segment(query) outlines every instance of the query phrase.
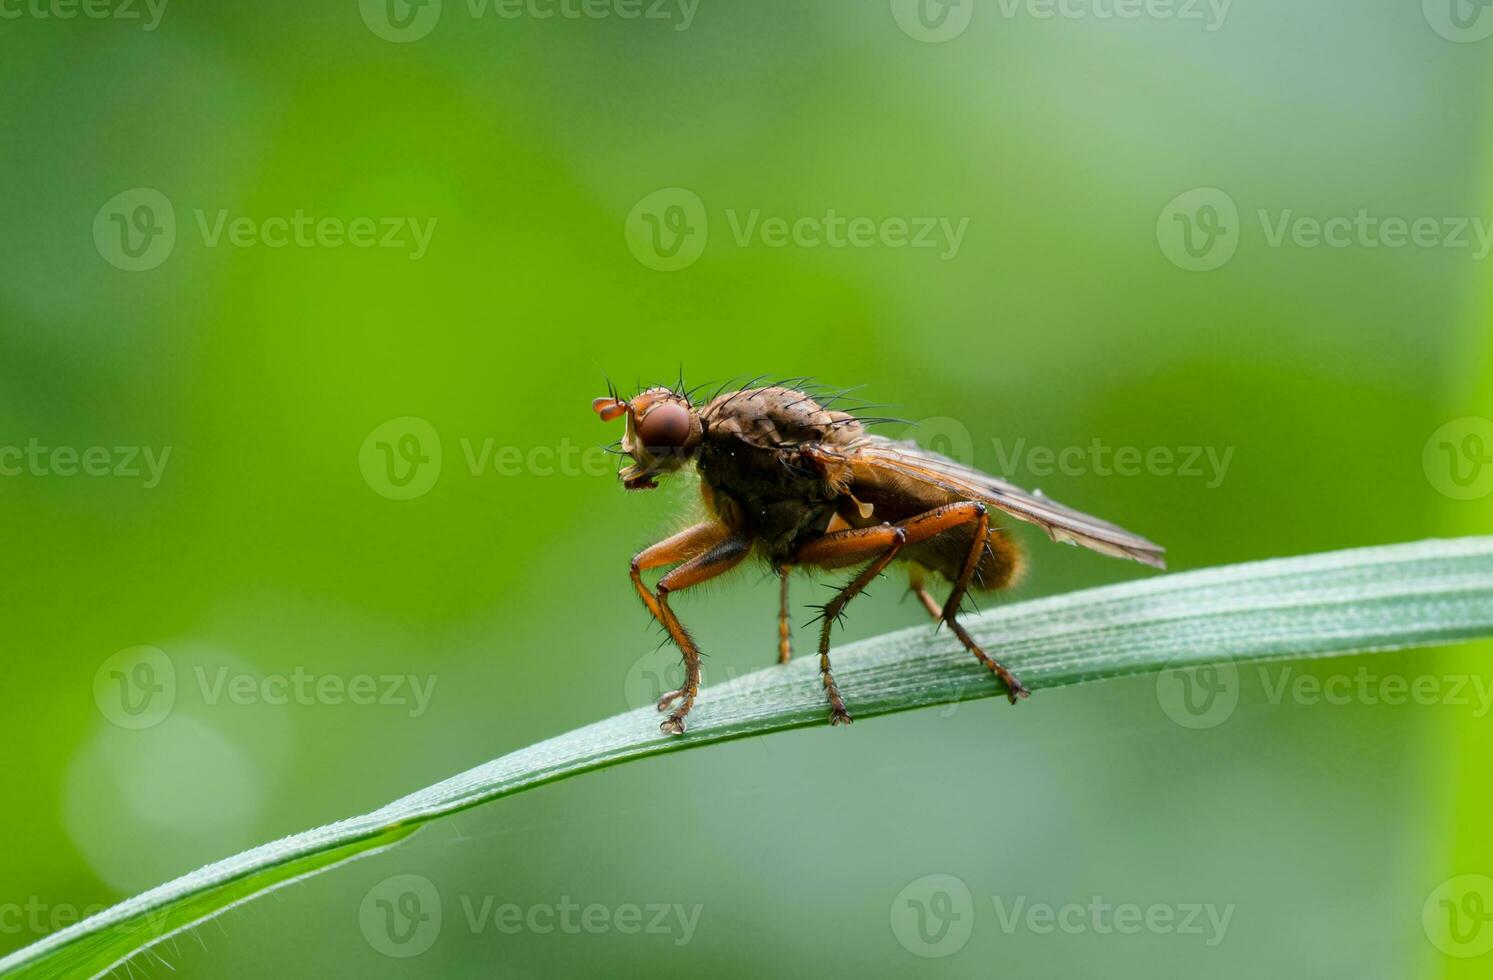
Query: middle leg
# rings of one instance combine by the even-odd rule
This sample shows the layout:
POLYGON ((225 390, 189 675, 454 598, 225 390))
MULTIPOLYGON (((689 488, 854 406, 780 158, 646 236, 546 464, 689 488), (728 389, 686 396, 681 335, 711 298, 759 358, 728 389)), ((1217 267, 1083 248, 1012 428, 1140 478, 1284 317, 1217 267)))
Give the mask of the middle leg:
POLYGON ((831 671, 829 652, 832 629, 846 605, 885 569, 908 540, 908 533, 902 526, 881 525, 875 527, 832 532, 805 544, 794 556, 793 563, 808 563, 826 569, 842 568, 870 558, 870 563, 823 608, 819 646, 820 670, 825 691, 831 707, 831 725, 848 724, 853 720, 847 710, 831 671))
POLYGON ((780 578, 779 641, 779 664, 786 664, 791 660, 791 642, 790 615, 789 604, 789 582, 791 566, 785 564, 778 568, 777 573, 780 578))
POLYGON ((827 569, 840 569, 871 558, 871 563, 825 607, 819 647, 823 682, 832 707, 831 721, 835 724, 851 721, 830 671, 828 649, 832 625, 847 603, 885 569, 903 547, 917 544, 967 524, 975 524, 975 544, 965 562, 949 602, 940 609, 925 590, 919 595, 927 606, 950 625, 963 644, 1006 683, 1011 700, 1029 693, 1012 674, 982 651, 953 616, 983 556, 990 524, 986 506, 976 501, 958 501, 931 509, 895 524, 831 532, 806 543, 791 559, 792 564, 808 564, 827 569))

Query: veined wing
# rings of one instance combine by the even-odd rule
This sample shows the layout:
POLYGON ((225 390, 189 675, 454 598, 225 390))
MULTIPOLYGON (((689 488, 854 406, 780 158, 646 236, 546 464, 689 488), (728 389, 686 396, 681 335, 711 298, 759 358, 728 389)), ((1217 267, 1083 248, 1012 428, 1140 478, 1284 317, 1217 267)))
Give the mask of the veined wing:
POLYGON ((909 442, 900 442, 877 436, 866 436, 835 452, 851 469, 853 483, 858 478, 875 481, 877 474, 889 474, 933 485, 955 497, 987 503, 1019 519, 1041 526, 1054 541, 1082 545, 1103 554, 1130 559, 1158 568, 1165 568, 1164 548, 1118 526, 1063 505, 1039 493, 1031 493, 1001 479, 966 466, 909 442))

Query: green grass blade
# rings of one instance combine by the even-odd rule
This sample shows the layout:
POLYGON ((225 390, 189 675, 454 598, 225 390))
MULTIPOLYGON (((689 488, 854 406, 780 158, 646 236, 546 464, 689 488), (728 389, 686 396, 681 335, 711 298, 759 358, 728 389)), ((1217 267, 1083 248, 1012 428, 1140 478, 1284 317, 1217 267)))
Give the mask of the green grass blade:
MULTIPOLYGON (((1245 564, 1172 575, 1003 606, 966 620, 973 634, 1009 664, 1033 691, 1091 681, 1208 664, 1314 657, 1438 644, 1493 634, 1493 536, 1380 547, 1245 564)), ((826 722, 816 658, 806 657, 707 689, 693 713, 685 737, 662 736, 652 709, 629 712, 517 751, 411 794, 378 810, 252 849, 139 895, 0 960, 0 976, 49 977, 100 974, 161 940, 243 901, 346 860, 389 846, 429 820, 568 776, 631 759, 826 722)), ((838 649, 835 674, 857 718, 1000 694, 998 684, 948 634, 924 626, 838 649)), ((1041 710, 1039 696, 1022 711, 1041 710)))

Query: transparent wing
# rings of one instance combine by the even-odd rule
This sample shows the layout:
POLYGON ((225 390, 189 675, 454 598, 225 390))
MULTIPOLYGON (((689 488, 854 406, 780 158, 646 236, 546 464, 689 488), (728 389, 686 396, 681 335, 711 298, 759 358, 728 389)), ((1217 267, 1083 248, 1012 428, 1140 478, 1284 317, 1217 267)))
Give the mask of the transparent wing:
POLYGON ((833 452, 851 469, 853 483, 859 478, 875 482, 877 474, 888 474, 932 485, 955 497, 985 502, 1017 518, 1041 526, 1054 541, 1080 545, 1107 555, 1130 559, 1158 568, 1165 568, 1164 548, 1120 527, 1068 507, 1038 493, 1030 493, 1006 481, 961 464, 910 442, 899 442, 877 436, 867 436, 833 452))

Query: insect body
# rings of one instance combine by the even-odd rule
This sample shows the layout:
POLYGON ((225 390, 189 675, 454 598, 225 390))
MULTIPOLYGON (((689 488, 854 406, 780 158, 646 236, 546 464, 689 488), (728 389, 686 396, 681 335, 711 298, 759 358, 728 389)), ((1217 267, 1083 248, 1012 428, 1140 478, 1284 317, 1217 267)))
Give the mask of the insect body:
POLYGON ((1163 549, 1141 537, 914 445, 870 434, 855 415, 826 408, 804 392, 776 385, 720 394, 696 408, 682 390, 655 387, 625 401, 613 396, 595 399, 593 408, 606 422, 625 416, 627 426, 620 448, 633 460, 618 476, 630 491, 653 488, 656 478, 692 464, 698 471, 708 519, 640 552, 631 562, 631 580, 644 604, 682 652, 685 676, 683 686, 660 699, 658 710, 671 711, 661 730, 678 735, 699 691, 699 650, 670 605, 670 595, 730 571, 755 551, 780 576, 779 659, 789 660, 788 579, 793 568, 834 570, 858 566, 855 576, 824 608, 817 652, 833 725, 852 721, 831 672, 829 650, 832 626, 850 600, 895 561, 908 567, 911 589, 935 620, 946 622, 968 650, 1000 679, 1012 704, 1029 693, 1019 680, 975 642, 956 618, 968 590, 995 591, 1010 585, 1022 563, 1018 549, 1005 530, 992 525, 991 509, 1040 526, 1054 539, 1163 568, 1163 549), (941 604, 927 589, 930 573, 945 579, 953 588, 941 604), (643 583, 643 572, 674 565, 651 590, 643 583))

